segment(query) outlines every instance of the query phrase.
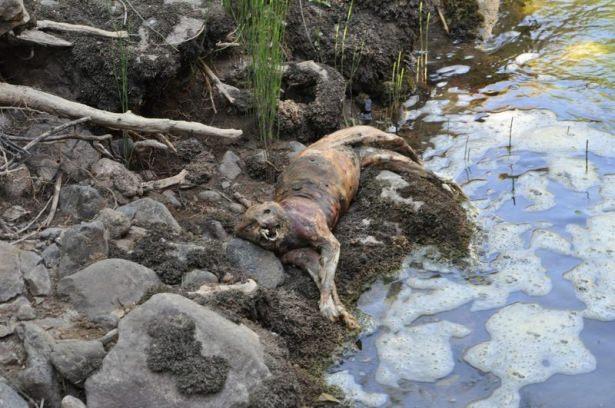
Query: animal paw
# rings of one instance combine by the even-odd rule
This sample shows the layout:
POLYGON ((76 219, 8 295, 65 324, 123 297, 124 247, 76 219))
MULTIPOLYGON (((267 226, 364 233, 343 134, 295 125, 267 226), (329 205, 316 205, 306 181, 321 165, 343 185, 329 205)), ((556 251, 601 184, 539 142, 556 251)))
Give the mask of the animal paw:
POLYGON ((337 320, 340 315, 340 311, 334 301, 331 295, 322 295, 319 306, 322 315, 329 319, 329 320, 333 321, 337 320))

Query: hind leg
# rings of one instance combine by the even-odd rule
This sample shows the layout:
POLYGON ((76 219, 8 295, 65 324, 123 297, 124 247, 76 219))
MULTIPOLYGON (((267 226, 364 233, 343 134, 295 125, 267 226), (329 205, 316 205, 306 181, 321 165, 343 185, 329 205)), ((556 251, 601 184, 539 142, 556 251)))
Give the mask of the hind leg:
POLYGON ((454 196, 458 196, 467 198, 459 186, 453 181, 443 179, 437 175, 411 160, 407 157, 398 153, 390 151, 368 148, 363 148, 358 151, 361 159, 361 167, 377 166, 394 172, 403 173, 410 173, 429 180, 447 191, 454 196))
POLYGON ((421 164, 421 160, 414 150, 407 143, 404 139, 396 135, 390 134, 370 126, 356 126, 338 131, 322 139, 315 143, 309 147, 316 148, 321 148, 343 146, 357 147, 358 146, 369 146, 392 150, 408 157, 416 163, 421 164))

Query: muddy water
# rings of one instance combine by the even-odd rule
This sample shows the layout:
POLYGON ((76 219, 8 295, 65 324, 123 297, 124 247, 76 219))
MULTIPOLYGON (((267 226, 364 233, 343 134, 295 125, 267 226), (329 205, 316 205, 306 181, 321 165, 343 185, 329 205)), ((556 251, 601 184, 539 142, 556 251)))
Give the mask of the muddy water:
POLYGON ((615 407, 615 181, 615 5, 609 0, 559 0, 555 1, 530 1, 521 9, 508 8, 502 11, 492 39, 479 44, 465 45, 436 54, 430 70, 435 87, 434 96, 426 105, 404 113, 412 127, 428 133, 426 165, 440 174, 458 180, 471 200, 471 208, 481 229, 472 258, 464 268, 443 262, 434 248, 421 248, 410 255, 404 268, 394 281, 378 282, 359 301, 368 323, 358 342, 359 348, 330 371, 329 382, 343 388, 355 406, 456 407, 615 407))

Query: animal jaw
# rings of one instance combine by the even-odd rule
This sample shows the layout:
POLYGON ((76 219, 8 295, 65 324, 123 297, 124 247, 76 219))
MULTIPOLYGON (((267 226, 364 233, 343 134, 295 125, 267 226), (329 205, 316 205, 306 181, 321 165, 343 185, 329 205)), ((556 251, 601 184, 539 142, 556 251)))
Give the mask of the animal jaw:
POLYGON ((241 219, 235 230, 236 235, 263 247, 270 250, 276 250, 278 245, 283 241, 289 229, 289 223, 286 211, 277 203, 273 201, 255 205, 248 209, 241 219))

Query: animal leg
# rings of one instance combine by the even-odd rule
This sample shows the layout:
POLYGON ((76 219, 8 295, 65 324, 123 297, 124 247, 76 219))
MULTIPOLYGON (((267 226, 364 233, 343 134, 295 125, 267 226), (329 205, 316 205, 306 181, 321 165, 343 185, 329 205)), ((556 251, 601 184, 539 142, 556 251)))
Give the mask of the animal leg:
POLYGON ((321 289, 320 266, 320 254, 311 248, 299 248, 285 253, 281 258, 281 262, 284 264, 288 264, 293 265, 307 272, 311 276, 319 290, 321 289))
POLYGON ((403 173, 410 173, 429 180, 435 183, 455 196, 467 198, 465 194, 455 182, 445 180, 411 160, 407 157, 398 153, 386 150, 367 148, 361 148, 359 152, 362 168, 370 166, 378 166, 394 172, 403 173))
POLYGON ((322 149, 340 146, 347 146, 354 147, 362 145, 365 146, 370 146, 388 149, 398 152, 410 158, 415 162, 421 165, 421 160, 414 150, 407 143, 404 139, 396 135, 390 134, 370 126, 357 126, 349 128, 343 129, 328 136, 311 145, 310 148, 322 149))

